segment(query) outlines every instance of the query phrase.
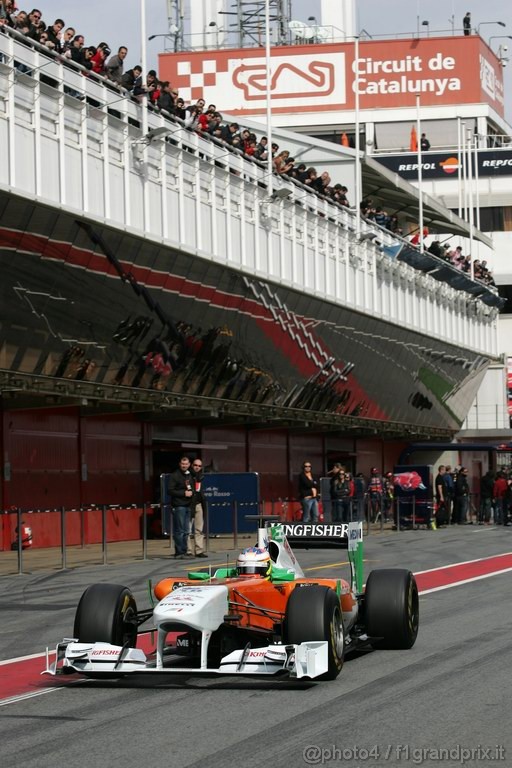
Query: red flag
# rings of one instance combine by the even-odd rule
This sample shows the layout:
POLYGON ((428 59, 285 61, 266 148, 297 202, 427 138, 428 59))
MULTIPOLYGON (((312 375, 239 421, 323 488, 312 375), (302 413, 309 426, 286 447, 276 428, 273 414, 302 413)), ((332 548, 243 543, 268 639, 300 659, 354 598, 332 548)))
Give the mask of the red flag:
POLYGON ((416 128, 413 126, 411 130, 410 141, 410 151, 413 152, 417 152, 418 148, 418 144, 417 137, 416 128))

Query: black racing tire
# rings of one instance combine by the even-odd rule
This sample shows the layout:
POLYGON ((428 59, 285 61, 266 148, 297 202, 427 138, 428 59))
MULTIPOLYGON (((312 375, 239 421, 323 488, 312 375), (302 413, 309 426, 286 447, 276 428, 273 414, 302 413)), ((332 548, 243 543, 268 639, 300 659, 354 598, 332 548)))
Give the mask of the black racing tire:
POLYGON ((89 586, 82 595, 76 611, 73 636, 82 642, 104 642, 120 646, 127 644, 130 647, 136 647, 137 637, 137 609, 136 602, 130 590, 126 586, 99 583, 89 586))
POLYGON ((339 598, 333 590, 325 586, 314 585, 305 587, 296 586, 290 596, 287 604, 283 626, 283 643, 288 644, 298 644, 309 641, 328 641, 328 672, 316 679, 323 680, 334 680, 340 672, 344 663, 345 637, 341 608, 339 598))
POLYGON ((419 625, 419 602, 417 584, 414 576, 410 571, 402 569, 377 569, 370 572, 366 585, 365 596, 365 612, 367 633, 370 638, 377 638, 370 641, 372 646, 377 649, 402 650, 411 648, 416 641, 419 625))

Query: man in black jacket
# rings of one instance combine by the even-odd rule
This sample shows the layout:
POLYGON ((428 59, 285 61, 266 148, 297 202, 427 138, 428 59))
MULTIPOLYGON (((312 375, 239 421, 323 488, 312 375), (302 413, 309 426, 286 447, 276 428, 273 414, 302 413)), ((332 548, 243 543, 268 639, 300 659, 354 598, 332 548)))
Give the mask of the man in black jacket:
POLYGON ((175 546, 175 558, 180 559, 185 559, 187 555, 187 542, 190 525, 190 510, 194 494, 192 483, 192 476, 190 470, 190 459, 186 456, 182 456, 179 463, 179 468, 170 474, 168 481, 168 491, 172 510, 173 520, 173 535, 175 546))
POLYGON ((493 490, 495 477, 494 473, 489 469, 486 474, 481 478, 480 485, 480 505, 478 519, 479 525, 485 524, 489 524, 490 522, 493 494, 493 490))
POLYGON ((467 520, 467 515, 469 507, 469 498, 470 490, 468 480, 468 471, 466 467, 461 467, 457 475, 457 478, 455 484, 455 515, 456 523, 460 525, 466 524, 467 520))
POLYGON ((187 556, 205 558, 208 556, 204 550, 204 536, 203 532, 204 524, 204 519, 206 512, 206 500, 202 491, 202 486, 204 478, 203 469, 203 465, 201 459, 194 459, 191 466, 192 474, 192 485, 194 493, 190 510, 190 518, 193 523, 194 528, 194 532, 190 534, 188 539, 187 556))

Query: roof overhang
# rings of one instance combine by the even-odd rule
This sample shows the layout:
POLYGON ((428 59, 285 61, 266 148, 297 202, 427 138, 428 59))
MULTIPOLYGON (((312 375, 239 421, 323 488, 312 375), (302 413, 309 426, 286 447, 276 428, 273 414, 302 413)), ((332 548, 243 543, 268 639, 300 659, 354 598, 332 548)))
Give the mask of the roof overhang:
MULTIPOLYGON (((419 222, 420 200, 420 194, 418 189, 396 173, 387 169, 371 157, 365 156, 362 162, 362 183, 364 196, 368 196, 384 206, 389 213, 398 212, 410 221, 419 222)), ((423 223, 432 232, 461 236, 467 238, 471 238, 471 228, 469 224, 427 194, 423 193, 423 223)), ((473 227, 472 237, 493 249, 493 242, 491 238, 473 227)))

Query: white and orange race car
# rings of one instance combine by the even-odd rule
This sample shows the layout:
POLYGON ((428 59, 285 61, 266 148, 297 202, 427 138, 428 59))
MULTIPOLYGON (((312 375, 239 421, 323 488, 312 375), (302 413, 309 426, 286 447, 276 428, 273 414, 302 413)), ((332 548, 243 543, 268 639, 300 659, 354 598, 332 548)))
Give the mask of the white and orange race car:
POLYGON ((260 525, 257 546, 241 551, 235 567, 189 573, 187 578, 169 577, 156 584, 153 593, 157 601, 150 609, 139 611, 132 593, 127 587, 113 584, 93 584, 83 594, 76 610, 73 637, 57 644, 55 662, 50 664, 48 653, 46 674, 78 673, 90 677, 112 677, 136 674, 177 674, 282 675, 294 678, 335 679, 341 671, 346 653, 363 646, 386 649, 408 649, 414 645, 418 633, 419 615, 418 592, 414 575, 404 569, 378 569, 371 571, 364 590, 362 582, 362 524, 349 523, 346 530, 351 576, 350 582, 340 578, 306 578, 279 524, 268 527, 260 525), (138 627, 151 620, 157 639, 155 652, 147 656, 137 645, 138 627))

